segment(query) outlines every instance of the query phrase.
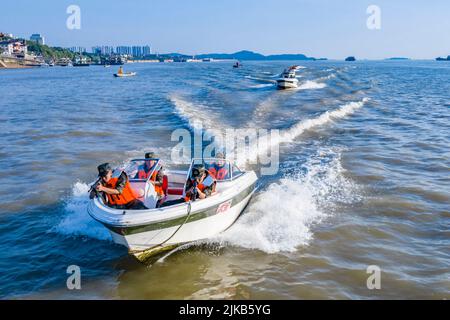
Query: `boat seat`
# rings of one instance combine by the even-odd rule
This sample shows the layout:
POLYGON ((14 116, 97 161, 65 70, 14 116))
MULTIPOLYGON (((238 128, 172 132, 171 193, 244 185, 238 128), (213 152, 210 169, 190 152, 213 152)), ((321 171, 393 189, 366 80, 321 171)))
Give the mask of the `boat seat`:
POLYGON ((171 187, 173 188, 168 188, 167 190, 167 194, 170 195, 182 195, 183 193, 183 188, 175 188, 171 187))
POLYGON ((169 185, 168 181, 168 177, 167 175, 163 175, 163 181, 162 188, 165 196, 166 195, 168 194, 168 185, 169 185))
POLYGON ((169 182, 167 188, 167 194, 170 195, 182 195, 183 193, 184 183, 176 182, 169 182))

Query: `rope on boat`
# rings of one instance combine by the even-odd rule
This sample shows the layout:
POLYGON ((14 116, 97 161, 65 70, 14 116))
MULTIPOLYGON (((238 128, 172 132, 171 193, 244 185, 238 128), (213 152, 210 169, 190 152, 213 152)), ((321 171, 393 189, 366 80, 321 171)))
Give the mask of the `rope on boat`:
POLYGON ((157 246, 161 246, 170 240, 180 229, 187 221, 189 218, 191 214, 191 201, 189 201, 188 204, 188 209, 186 218, 182 224, 180 224, 180 225, 171 236, 157 246))

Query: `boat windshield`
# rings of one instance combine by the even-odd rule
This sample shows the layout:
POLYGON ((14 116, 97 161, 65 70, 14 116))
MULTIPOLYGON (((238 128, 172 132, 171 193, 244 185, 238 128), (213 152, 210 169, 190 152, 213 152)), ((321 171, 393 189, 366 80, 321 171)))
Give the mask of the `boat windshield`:
POLYGON ((159 159, 153 158, 149 159, 134 159, 132 160, 122 168, 127 174, 130 180, 139 181, 145 181, 149 179, 152 175, 155 169, 162 167, 161 166, 159 159))
MULTIPOLYGON (((232 179, 233 175, 236 171, 231 164, 229 160, 224 159, 220 158, 206 158, 202 159, 193 159, 191 165, 191 171, 193 165, 202 164, 208 171, 210 175, 216 179, 216 181, 227 181, 232 179)), ((190 171, 189 174, 190 177, 190 171)))

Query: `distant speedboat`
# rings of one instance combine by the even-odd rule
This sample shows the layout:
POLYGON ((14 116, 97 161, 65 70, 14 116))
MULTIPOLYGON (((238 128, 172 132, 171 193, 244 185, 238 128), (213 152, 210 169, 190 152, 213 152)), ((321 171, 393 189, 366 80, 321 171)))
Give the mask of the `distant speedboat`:
POLYGON ((242 65, 239 61, 237 62, 233 65, 233 68, 237 68, 242 67, 242 65))
POLYGON ((277 81, 277 85, 278 87, 283 89, 296 88, 298 87, 298 80, 296 77, 296 73, 294 69, 289 68, 285 70, 284 70, 280 77, 275 81, 277 81))

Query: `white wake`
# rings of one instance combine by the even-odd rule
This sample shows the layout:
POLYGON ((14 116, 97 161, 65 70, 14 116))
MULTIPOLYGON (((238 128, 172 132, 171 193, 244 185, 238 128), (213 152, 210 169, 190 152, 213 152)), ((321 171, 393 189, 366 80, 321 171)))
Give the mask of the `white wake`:
POLYGON ((358 200, 357 187, 343 176, 343 169, 341 165, 341 150, 321 149, 317 154, 307 161, 298 172, 286 175, 279 181, 271 184, 263 191, 254 197, 246 213, 228 230, 216 238, 211 240, 210 243, 219 243, 251 249, 258 249, 268 253, 272 253, 284 251, 291 252, 297 250, 298 246, 307 245, 313 236, 312 228, 324 219, 333 214, 333 204, 339 202, 351 203, 358 200))

